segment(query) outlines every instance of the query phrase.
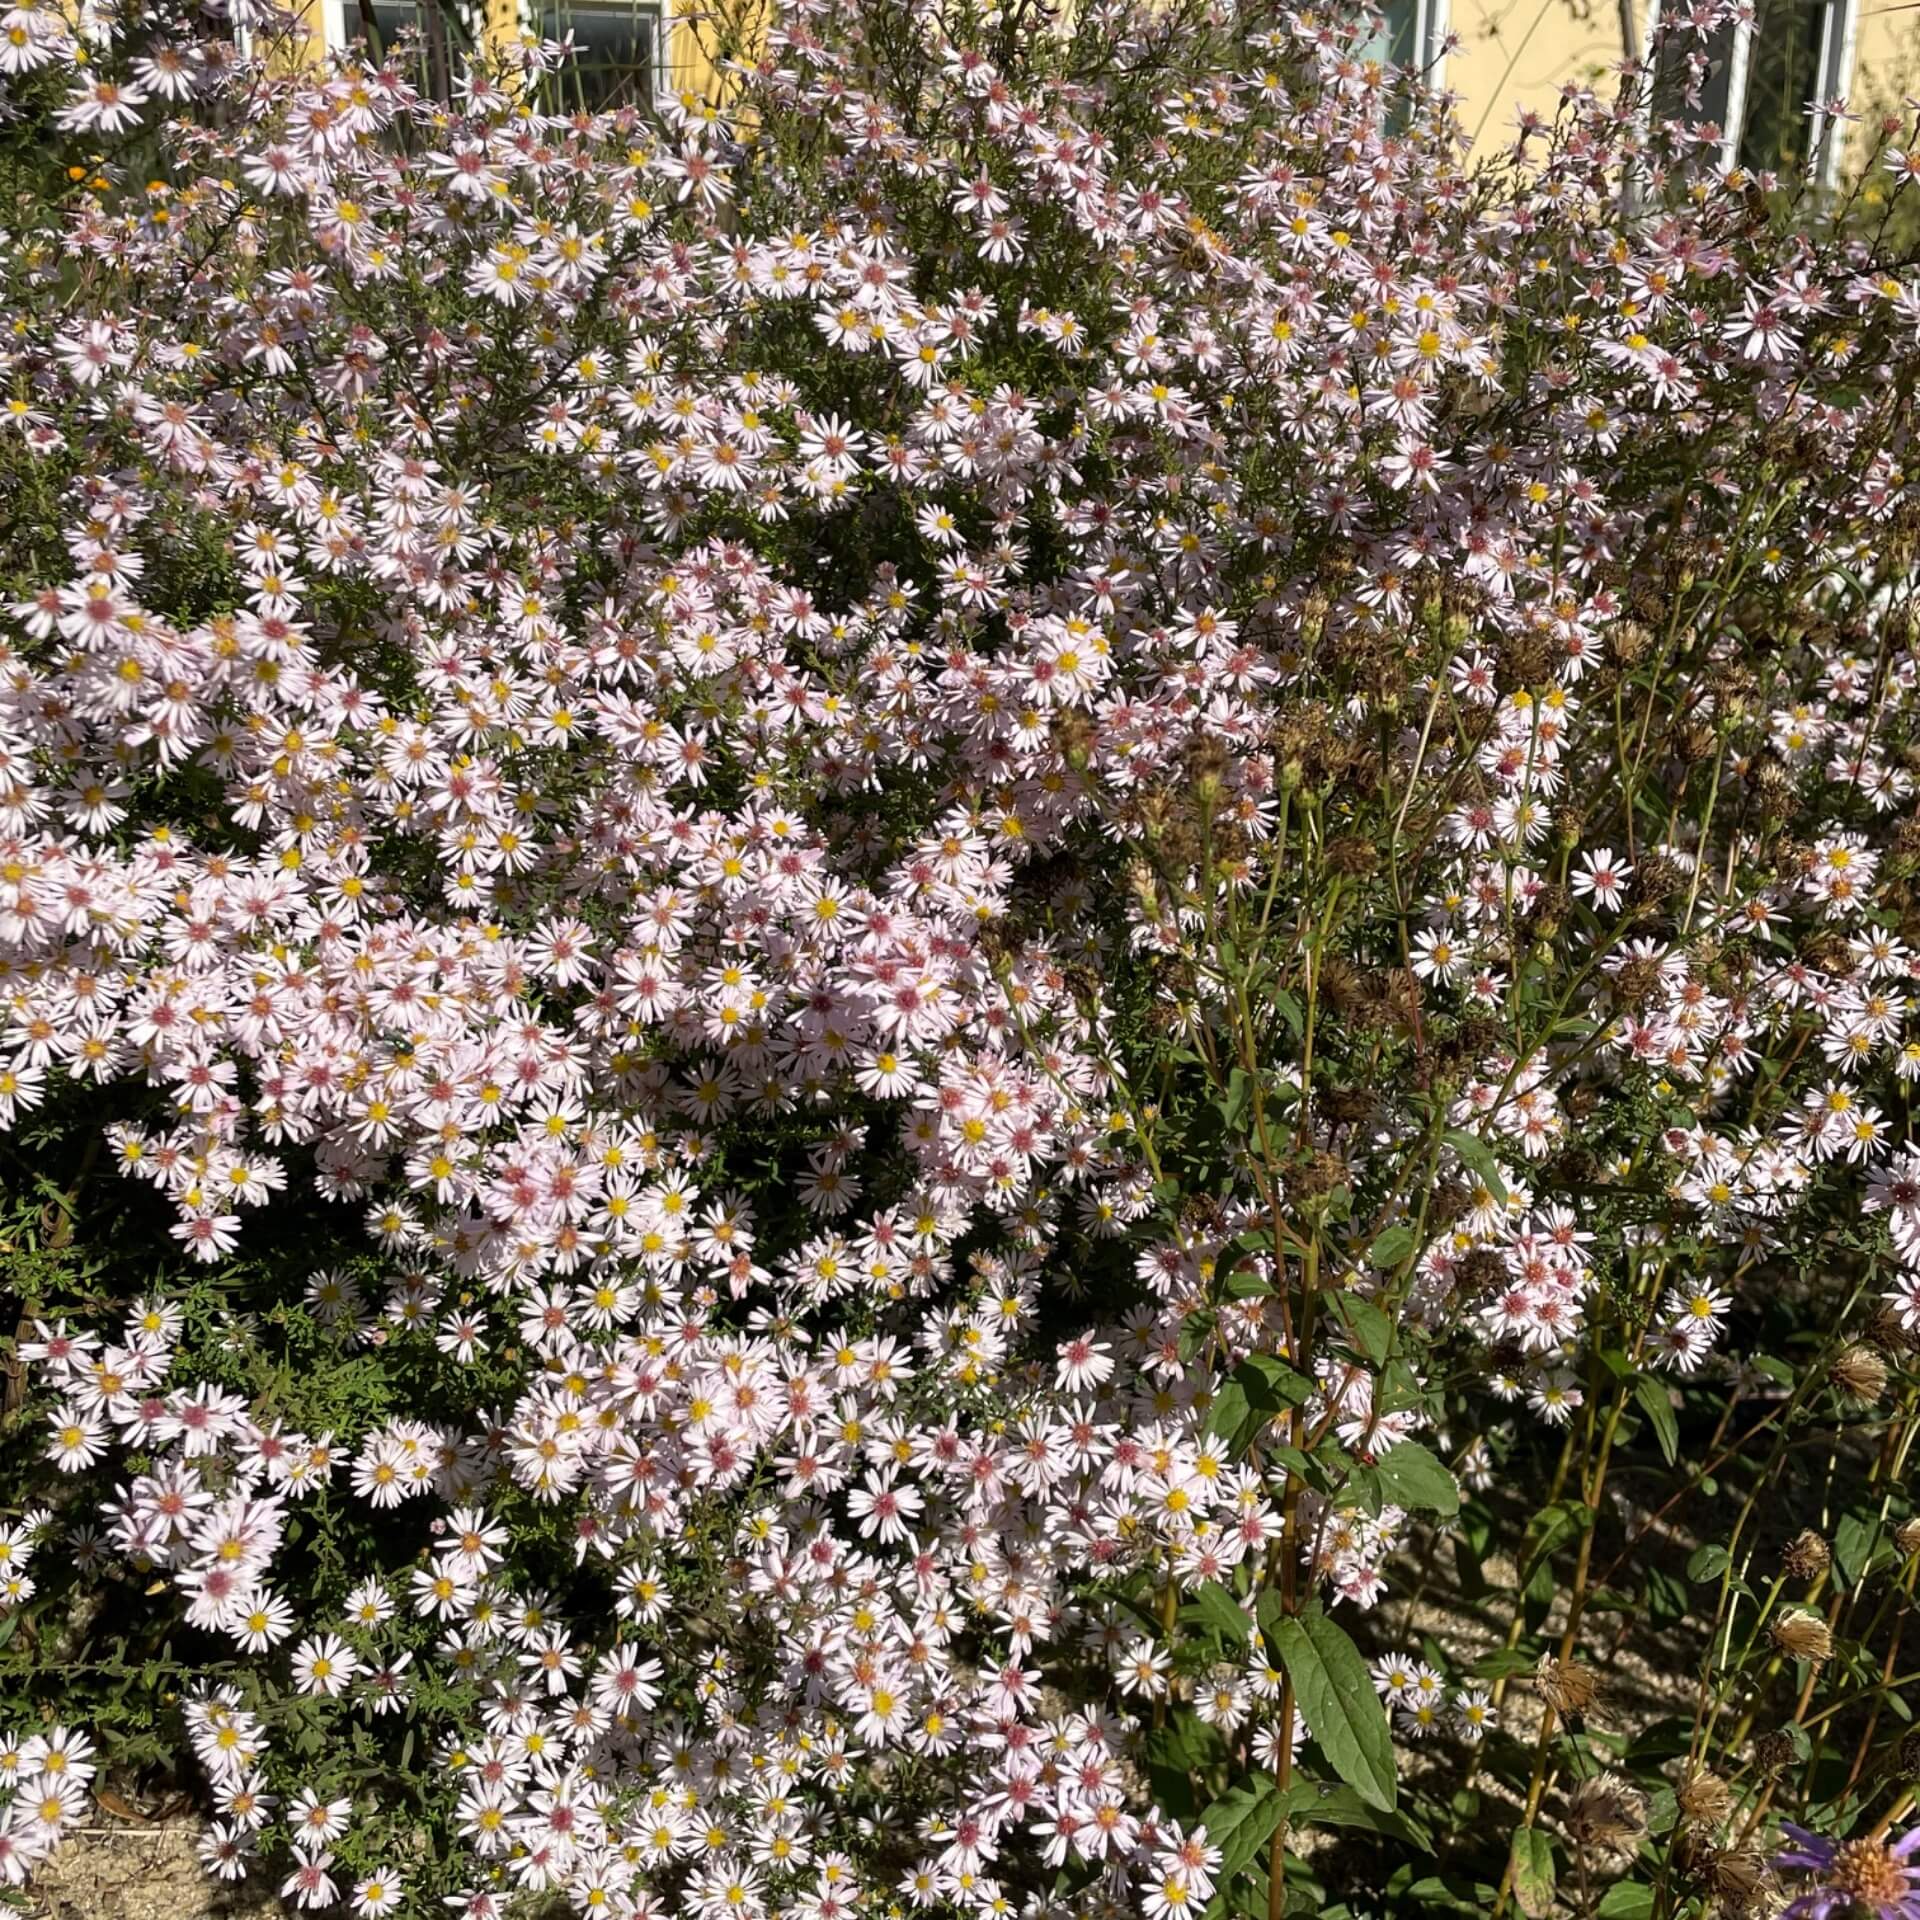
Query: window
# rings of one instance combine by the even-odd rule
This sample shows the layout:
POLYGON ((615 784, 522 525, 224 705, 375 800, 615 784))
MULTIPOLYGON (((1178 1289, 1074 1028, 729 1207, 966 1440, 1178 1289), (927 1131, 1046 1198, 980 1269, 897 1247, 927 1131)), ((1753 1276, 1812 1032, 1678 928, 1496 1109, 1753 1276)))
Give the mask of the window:
MULTIPOLYGON (((1697 109, 1685 105, 1688 55, 1703 45, 1697 36, 1683 36, 1662 44, 1655 71, 1652 114, 1655 121, 1678 118, 1712 122, 1721 130, 1721 164, 1789 176, 1810 174, 1822 185, 1831 185, 1838 171, 1844 126, 1819 109, 1828 98, 1844 93, 1852 80, 1858 0, 1757 0, 1752 22, 1722 27, 1704 43, 1709 62, 1697 109)), ((1658 24, 1657 0, 1648 31, 1658 24)))
POLYGON ((1748 34, 1744 100, 1738 156, 1743 167, 1787 173, 1813 171, 1826 183, 1831 181, 1839 156, 1841 129, 1818 110, 1827 98, 1846 91, 1852 68, 1855 8, 1844 0, 1758 0, 1757 17, 1748 34))
POLYGON ((412 29, 419 35, 411 80, 422 92, 439 99, 449 97, 452 70, 462 56, 473 49, 475 42, 471 24, 463 9, 452 0, 327 0, 329 45, 340 46, 354 40, 364 41, 373 55, 384 61, 404 33, 412 29))
POLYGON ((1381 24, 1361 47, 1361 56, 1422 74, 1431 86, 1441 85, 1442 52, 1449 29, 1449 0, 1383 0, 1381 24))
POLYGON ((554 77, 557 103, 562 110, 598 111, 627 104, 650 105, 663 74, 664 38, 661 9, 642 0, 561 0, 540 7, 539 30, 544 37, 560 39, 572 33, 575 57, 554 77))

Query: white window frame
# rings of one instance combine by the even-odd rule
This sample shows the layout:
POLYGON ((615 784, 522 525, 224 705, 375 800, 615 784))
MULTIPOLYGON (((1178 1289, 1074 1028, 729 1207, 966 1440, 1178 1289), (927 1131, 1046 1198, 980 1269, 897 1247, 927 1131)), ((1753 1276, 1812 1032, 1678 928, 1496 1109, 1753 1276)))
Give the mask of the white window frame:
MULTIPOLYGON (((1850 91, 1857 52, 1860 0, 1817 0, 1823 11, 1819 58, 1812 97, 1808 173, 1822 190, 1832 190, 1838 183, 1846 124, 1820 110, 1820 103, 1850 91)), ((1728 94, 1719 163, 1729 171, 1737 165, 1744 132, 1750 68, 1756 24, 1750 18, 1735 24, 1729 61, 1728 94)), ((1644 43, 1649 49, 1660 18, 1661 0, 1648 0, 1644 43)))

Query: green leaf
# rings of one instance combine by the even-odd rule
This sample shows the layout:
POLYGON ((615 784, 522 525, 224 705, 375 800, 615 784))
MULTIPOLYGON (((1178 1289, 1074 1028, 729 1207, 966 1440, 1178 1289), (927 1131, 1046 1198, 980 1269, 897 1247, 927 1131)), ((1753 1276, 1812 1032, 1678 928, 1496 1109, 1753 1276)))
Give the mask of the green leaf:
POLYGON ((1835 1529, 1832 1545, 1834 1561, 1847 1587, 1857 1586, 1869 1569, 1880 1541, 1880 1524, 1877 1515, 1849 1514, 1842 1517, 1835 1529))
POLYGON ((1631 1882, 1621 1882, 1606 1890, 1595 1910, 1598 1920, 1648 1920, 1653 1911, 1654 1889, 1648 1885, 1631 1882))
POLYGON ((1696 1549, 1688 1559, 1685 1571, 1689 1582, 1703 1584, 1720 1578, 1731 1564, 1730 1557, 1725 1548, 1709 1542, 1696 1549))
POLYGON ((1311 1383, 1275 1355, 1258 1353, 1247 1356, 1215 1389, 1207 1430, 1225 1439, 1236 1456, 1242 1454, 1283 1410, 1304 1404, 1314 1390, 1311 1383))
POLYGON ((1297 1040, 1304 1034, 1304 1015, 1300 1002, 1294 994, 1285 989, 1276 989, 1272 996, 1272 1003, 1297 1040))
POLYGON ((1378 1306, 1356 1294, 1342 1292, 1331 1296, 1335 1307, 1354 1343, 1371 1363, 1377 1366, 1384 1364, 1393 1341, 1393 1324, 1378 1306))
POLYGON ((1405 1225, 1395 1225, 1386 1229, 1374 1240, 1367 1253, 1368 1261, 1376 1267, 1385 1269, 1398 1266, 1415 1248, 1416 1242, 1412 1229, 1405 1225))
POLYGON ((1231 1789, 1208 1807, 1202 1818, 1209 1842, 1221 1848, 1222 1858, 1217 1879, 1223 1884, 1254 1860, 1283 1817, 1285 1806, 1270 1777, 1262 1774, 1247 1784, 1231 1789))
POLYGON ((1212 1332, 1216 1323, 1216 1316, 1212 1308, 1201 1308, 1186 1315, 1182 1322, 1177 1341, 1179 1355, 1182 1360, 1191 1360, 1212 1332))
POLYGON ((1495 1156, 1487 1144, 1477 1136, 1461 1129, 1448 1129, 1444 1135, 1445 1144, 1451 1147, 1463 1164, 1482 1181, 1497 1201, 1504 1205, 1508 1196, 1495 1156))
POLYGON ((1668 1388, 1662 1379, 1644 1372, 1634 1382, 1634 1394, 1653 1427, 1665 1460, 1670 1465, 1676 1463, 1679 1443, 1678 1424, 1668 1388))
POLYGON ((1535 1828, 1521 1827, 1514 1832, 1510 1852, 1511 1882, 1514 1901, 1530 1920, 1545 1920, 1554 1903, 1556 1876, 1552 1847, 1549 1837, 1535 1828))
POLYGON ((1294 1825, 1318 1825, 1360 1829, 1387 1836, 1429 1854, 1434 1851, 1428 1829, 1403 1812, 1389 1812, 1368 1805, 1351 1787, 1320 1781, 1296 1779, 1286 1797, 1289 1822, 1294 1825))
POLYGON ((1299 1617, 1279 1616, 1261 1623, 1289 1675, 1314 1738, 1334 1770, 1370 1805, 1389 1812, 1395 1807, 1396 1787, 1390 1728, 1364 1661, 1345 1630, 1317 1608, 1299 1617))
POLYGON ((1191 1710, 1176 1710, 1166 1725, 1148 1732, 1142 1752, 1154 1798, 1164 1809, 1187 1821, 1198 1816, 1200 1805, 1190 1775, 1204 1773, 1227 1758, 1225 1744, 1218 1732, 1200 1720, 1191 1710))
POLYGON ((1537 1511, 1529 1523, 1523 1549, 1523 1583, 1536 1571, 1546 1568, 1553 1553, 1586 1531, 1593 1524, 1593 1514, 1584 1502, 1563 1499, 1537 1511))
POLYGON ((1236 1645, 1246 1645, 1251 1639, 1252 1623, 1238 1603, 1217 1581, 1205 1581, 1194 1592, 1194 1603, 1204 1624, 1236 1645))
POLYGON ((1389 1502, 1410 1510, 1431 1511, 1448 1517, 1459 1511, 1458 1487, 1450 1471, 1431 1451, 1416 1441, 1402 1440, 1380 1455, 1375 1464, 1382 1488, 1389 1502))

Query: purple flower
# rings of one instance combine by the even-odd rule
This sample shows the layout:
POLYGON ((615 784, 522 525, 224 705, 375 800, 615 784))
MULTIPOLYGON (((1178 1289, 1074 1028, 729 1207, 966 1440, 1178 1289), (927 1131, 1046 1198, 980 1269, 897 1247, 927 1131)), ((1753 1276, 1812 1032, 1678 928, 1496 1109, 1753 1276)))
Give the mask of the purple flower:
POLYGON ((1782 1829, 1795 1846, 1774 1856, 1774 1868, 1817 1874, 1819 1885, 1795 1899, 1785 1910, 1781 1920, 1822 1920, 1854 1913, 1875 1915, 1880 1920, 1920 1920, 1920 1869, 1906 1864, 1920 1846, 1920 1826, 1890 1845, 1873 1836, 1844 1841, 1821 1837, 1788 1822, 1782 1829))

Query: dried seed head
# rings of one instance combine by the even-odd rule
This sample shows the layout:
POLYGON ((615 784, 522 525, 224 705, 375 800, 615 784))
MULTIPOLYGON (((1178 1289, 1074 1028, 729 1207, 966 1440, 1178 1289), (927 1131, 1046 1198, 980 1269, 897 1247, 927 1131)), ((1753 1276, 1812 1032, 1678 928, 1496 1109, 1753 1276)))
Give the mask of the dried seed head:
POLYGON ((1657 906, 1686 884, 1686 873, 1678 861, 1664 854, 1652 853, 1644 857, 1635 872, 1630 891, 1635 902, 1648 906, 1657 906))
POLYGON ((1615 977, 1613 992, 1615 999, 1624 1010, 1631 1012, 1644 1008, 1659 985, 1662 963, 1656 958, 1636 958, 1625 963, 1615 977))
POLYGON ((1920 1516, 1903 1521, 1895 1530, 1894 1540, 1903 1557, 1911 1557, 1920 1553, 1920 1516))
POLYGON ((1872 1348, 1863 1344, 1856 1344, 1843 1351, 1832 1363, 1828 1376, 1840 1392, 1859 1403, 1869 1405, 1878 1401, 1885 1392, 1888 1378, 1887 1364, 1883 1356, 1872 1348))
POLYGON ((1379 863, 1378 850, 1370 839, 1357 835, 1343 835, 1328 842, 1323 857, 1326 866, 1331 873, 1350 876, 1364 876, 1373 872, 1379 863))
POLYGON ((1810 1581, 1825 1571, 1830 1564, 1831 1554, 1828 1545, 1817 1532, 1810 1529, 1803 1531, 1788 1543, 1781 1556, 1782 1569, 1788 1577, 1798 1581, 1810 1581))
POLYGON ((1614 658, 1624 665, 1632 665, 1645 654, 1653 639, 1653 635, 1639 619, 1621 620, 1616 624, 1610 637, 1610 645, 1614 658))
POLYGON ((1875 1311, 1866 1331, 1866 1338, 1882 1353, 1889 1356, 1905 1356, 1915 1350, 1915 1332, 1905 1322, 1899 1310, 1889 1303, 1882 1303, 1875 1311))
POLYGON ((1716 1853, 1708 1876, 1719 1911, 1731 1920, 1744 1920, 1745 1916, 1759 1911, 1769 1884, 1764 1858, 1757 1852, 1745 1849, 1730 1849, 1716 1853))
POLYGON ((1783 1730, 1775 1729, 1757 1739, 1754 1746, 1754 1761, 1757 1769, 1764 1773, 1777 1773, 1796 1757, 1793 1739, 1783 1730))
POLYGON ((1776 1618, 1769 1630, 1769 1637, 1776 1650, 1791 1658, 1817 1664, 1829 1658, 1832 1652, 1832 1635, 1827 1623, 1820 1615, 1804 1608, 1788 1608, 1776 1618))
POLYGON ((1733 1806, 1733 1793, 1727 1782, 1712 1772, 1703 1770, 1690 1775, 1681 1785, 1676 1798, 1684 1821, 1693 1827, 1704 1829, 1717 1828, 1724 1823, 1733 1806))
POLYGON ((1569 1795, 1565 1823, 1569 1836, 1579 1845, 1597 1851, 1630 1851, 1646 1831, 1645 1804, 1640 1795, 1618 1774, 1603 1772, 1579 1783, 1569 1795))
POLYGON ((1596 1680, 1591 1671, 1572 1660, 1560 1660, 1549 1655, 1542 1657, 1536 1670, 1536 1687, 1548 1706, 1563 1718, 1582 1714, 1592 1705, 1596 1691, 1596 1680))

